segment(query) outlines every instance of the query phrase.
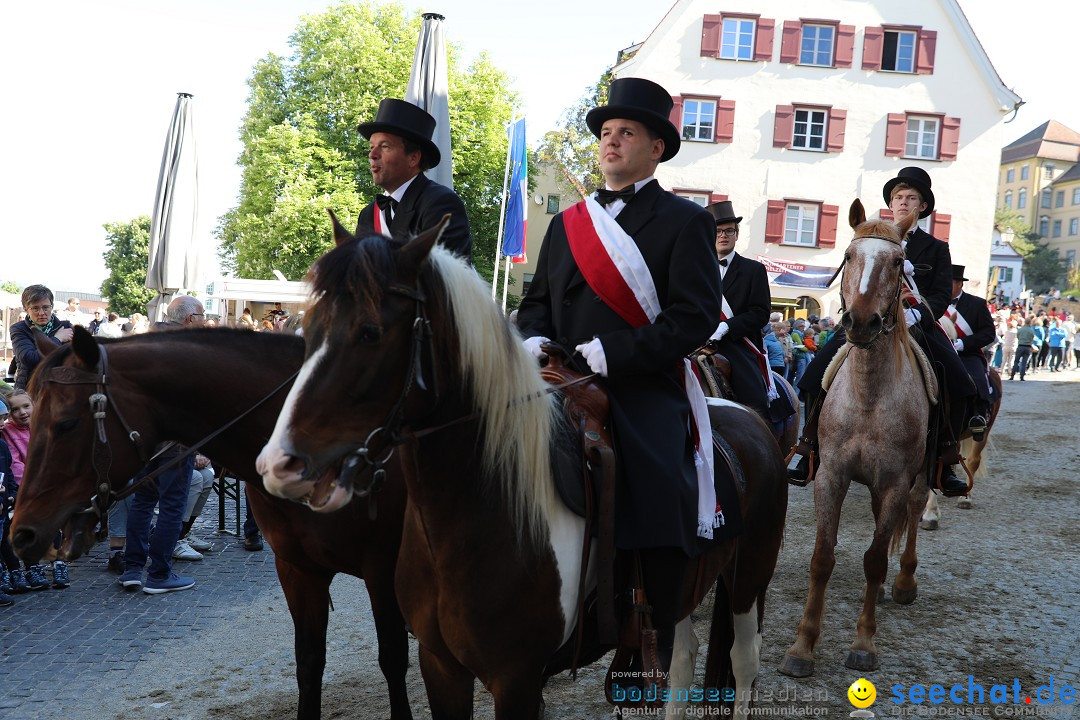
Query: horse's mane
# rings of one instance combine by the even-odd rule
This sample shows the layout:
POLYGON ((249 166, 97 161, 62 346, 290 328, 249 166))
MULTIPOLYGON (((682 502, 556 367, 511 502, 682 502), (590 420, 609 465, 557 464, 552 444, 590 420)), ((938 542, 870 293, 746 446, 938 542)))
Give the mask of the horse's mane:
POLYGON ((447 250, 437 245, 429 255, 434 276, 444 293, 459 348, 459 362, 471 391, 474 408, 481 413, 485 475, 493 480, 500 477, 521 540, 528 536, 536 545, 545 541, 548 517, 556 501, 551 476, 550 444, 557 419, 556 408, 538 371, 535 358, 526 350, 490 296, 489 290, 472 269, 447 250))
POLYGON ((875 220, 868 220, 858 225, 854 230, 854 240, 857 240, 869 237, 874 237, 886 240, 898 245, 901 244, 902 240, 899 230, 895 224, 885 220, 877 219, 875 220))

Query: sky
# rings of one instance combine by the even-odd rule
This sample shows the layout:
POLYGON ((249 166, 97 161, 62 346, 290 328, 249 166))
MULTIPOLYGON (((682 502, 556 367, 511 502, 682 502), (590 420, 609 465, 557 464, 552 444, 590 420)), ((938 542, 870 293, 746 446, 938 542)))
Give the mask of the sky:
MULTIPOLYGON (((270 52, 288 55, 288 38, 303 14, 318 13, 334 3, 320 0, 53 0, 46 2, 7 2, 0 5, 0 67, 4 68, 4 91, 0 98, 0 279, 20 284, 44 283, 58 291, 97 292, 107 273, 101 256, 106 247, 104 225, 151 213, 164 142, 178 92, 192 92, 199 161, 199 234, 210 257, 215 256, 213 232, 221 215, 235 205, 240 179, 238 130, 246 109, 247 79, 255 62, 270 52)), ((483 50, 512 77, 524 103, 530 144, 534 144, 615 60, 618 50, 644 40, 670 7, 668 0, 620 0, 616 3, 583 3, 578 0, 490 3, 473 0, 401 0, 408 9, 443 13, 446 38, 462 47, 467 61, 483 50)), ((1054 60, 1070 58, 1080 6, 1072 0, 1027 0, 1023 12, 1008 11, 1004 0, 959 0, 1004 83, 1027 101, 1014 122, 1002 126, 1005 144, 1052 118, 1080 131, 1080 97, 1054 60)))

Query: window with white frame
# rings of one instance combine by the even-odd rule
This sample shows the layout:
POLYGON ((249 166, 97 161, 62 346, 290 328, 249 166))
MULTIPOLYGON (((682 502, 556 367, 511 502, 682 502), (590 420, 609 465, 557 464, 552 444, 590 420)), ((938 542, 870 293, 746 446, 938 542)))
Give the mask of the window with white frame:
POLYGON ((1013 194, 1011 190, 1007 190, 1004 195, 1004 206, 1009 209, 1012 209, 1013 198, 1013 194))
POLYGON ((1080 219, 1076 218, 1071 218, 1069 225, 1069 236, 1075 236, 1080 234, 1080 219))
POLYGON ((999 267, 998 270, 998 283, 1004 283, 1011 282, 1013 275, 1013 268, 999 267))
POLYGON ((905 144, 905 157, 912 158, 923 158, 938 159, 938 137, 940 125, 939 118, 931 117, 909 116, 907 122, 905 144))
POLYGON ((815 204, 795 203, 787 203, 785 209, 784 244, 814 247, 817 243, 818 221, 819 207, 815 204))
POLYGON ((915 69, 915 52, 917 40, 917 33, 913 31, 884 30, 881 70, 909 73, 913 73, 915 69))
POLYGON ((1014 182, 1015 178, 1015 168, 1009 168, 1006 172, 1006 183, 1010 183, 1014 182))
POLYGON ((1054 163, 1046 163, 1044 167, 1044 174, 1047 179, 1051 179, 1054 177, 1056 166, 1054 163))
POLYGON ((1044 237, 1049 237, 1049 232, 1050 222, 1048 217, 1044 216, 1040 218, 1039 227, 1039 232, 1040 236, 1044 237))
POLYGON ((1027 188, 1022 188, 1018 191, 1017 200, 1017 209, 1025 209, 1027 204, 1027 188))
POLYGON ((753 60, 755 30, 755 21, 748 18, 724 17, 722 25, 720 52, 720 59, 753 60))
POLYGON ((1071 205, 1075 205, 1080 204, 1080 187, 1078 187, 1073 189, 1071 205))
POLYGON ((1021 166, 1021 180, 1025 180, 1029 179, 1029 167, 1026 163, 1025 165, 1021 166))
POLYGON ((799 64, 829 67, 833 66, 833 57, 836 28, 831 25, 802 24, 802 31, 799 64))
POLYGON ((699 193, 683 191, 676 191, 675 194, 680 197, 687 199, 703 207, 710 205, 710 195, 707 193, 699 193))
POLYGON ((1053 220, 1053 228, 1052 235, 1054 238, 1058 238, 1062 236, 1062 220, 1053 220))
POLYGON ((1055 207, 1060 208, 1064 206, 1065 194, 1063 190, 1056 192, 1055 197, 1055 207))
POLYGON ((683 140, 712 142, 714 138, 716 114, 716 102, 712 100, 704 100, 685 98, 683 102, 682 117, 682 136, 683 140))
POLYGON ((916 224, 917 227, 921 229, 925 232, 929 234, 931 233, 931 216, 927 216, 919 219, 916 224))
POLYGON ((826 126, 828 115, 827 111, 823 109, 797 108, 794 111, 794 119, 792 140, 791 147, 817 151, 825 151, 826 126))
POLYGON ((1046 209, 1051 208, 1052 202, 1052 192, 1050 188, 1045 188, 1041 193, 1041 208, 1046 209))

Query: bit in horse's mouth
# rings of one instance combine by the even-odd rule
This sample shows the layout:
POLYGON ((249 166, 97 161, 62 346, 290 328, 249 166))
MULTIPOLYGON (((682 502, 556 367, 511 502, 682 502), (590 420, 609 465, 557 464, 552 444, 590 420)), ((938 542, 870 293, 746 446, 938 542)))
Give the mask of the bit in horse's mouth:
POLYGON ((325 507, 333 496, 337 487, 337 480, 342 464, 340 460, 326 467, 312 486, 311 491, 296 500, 303 503, 313 510, 319 510, 325 507))

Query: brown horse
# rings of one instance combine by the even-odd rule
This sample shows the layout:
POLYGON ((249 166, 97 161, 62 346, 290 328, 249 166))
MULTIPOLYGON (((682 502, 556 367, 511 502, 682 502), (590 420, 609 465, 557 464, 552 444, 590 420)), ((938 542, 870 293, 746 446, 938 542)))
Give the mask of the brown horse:
POLYGON ((844 256, 845 264, 841 290, 843 302, 842 324, 846 330, 850 351, 836 374, 819 414, 820 464, 815 481, 816 541, 811 563, 809 592, 796 641, 787 652, 779 672, 800 678, 813 674, 813 652, 820 633, 826 587, 835 563, 835 547, 842 503, 853 480, 869 487, 876 526, 872 542, 864 557, 865 584, 856 637, 845 664, 859 671, 877 669, 879 660, 873 640, 876 629, 876 602, 886 576, 890 546, 897 547, 906 533, 906 543, 892 591, 893 599, 902 605, 915 601, 916 538, 919 517, 929 492, 924 463, 929 407, 919 367, 907 350, 908 336, 900 295, 904 274, 904 252, 900 241, 917 220, 911 214, 895 225, 884 221, 867 222, 861 202, 854 200, 848 219, 856 234, 844 256))
MULTIPOLYGON (((396 583, 402 610, 420 644, 420 664, 435 720, 470 718, 476 677, 492 692, 497 719, 540 717, 544 679, 565 667, 563 653, 572 646, 583 554, 584 520, 570 512, 553 488, 551 452, 562 421, 555 396, 547 394, 535 361, 494 304, 473 270, 434 243, 438 233, 429 231, 403 245, 375 235, 356 239, 335 221, 336 248, 320 259, 311 272, 314 302, 304 322, 309 355, 258 464, 268 490, 290 497, 303 496, 319 483, 336 482, 348 498, 352 475, 364 478, 377 472, 366 460, 399 451, 409 494, 396 583)), ((734 675, 740 713, 745 713, 757 672, 765 594, 781 541, 787 494, 782 458, 764 423, 742 407, 714 408, 724 424, 723 434, 747 472, 740 502, 746 532, 707 553, 698 586, 708 588, 719 573, 709 662, 720 682, 734 675)), ((586 641, 583 660, 596 659, 603 649, 586 641)), ((694 601, 688 592, 685 615, 694 601)))
MULTIPOLYGON (((105 429, 112 457, 108 475, 116 492, 144 465, 118 419, 118 414, 140 433, 145 448, 170 438, 191 445, 255 404, 302 366, 304 341, 292 335, 218 329, 157 333, 98 343, 78 327, 72 343, 44 358, 32 381, 31 392, 35 400, 34 428, 27 466, 12 527, 15 550, 28 562, 40 557, 58 527, 87 506, 98 482, 91 457, 95 429, 87 397, 98 391, 103 355, 107 353, 109 400, 105 429), (211 369, 194 380, 186 369, 192 367, 211 369)), ((298 719, 319 718, 331 582, 338 571, 366 579, 379 643, 379 662, 389 686, 392 719, 412 718, 404 681, 408 663, 407 635, 394 593, 393 574, 399 546, 405 494, 401 481, 387 483, 378 500, 378 519, 369 520, 367 501, 357 500, 333 516, 319 517, 297 504, 273 497, 264 490, 252 462, 271 431, 286 394, 283 388, 255 411, 205 446, 204 453, 248 478, 247 493, 256 521, 274 550, 277 573, 294 622, 298 689, 298 719)), ((68 559, 80 556, 92 543, 92 522, 67 550, 68 559)))

